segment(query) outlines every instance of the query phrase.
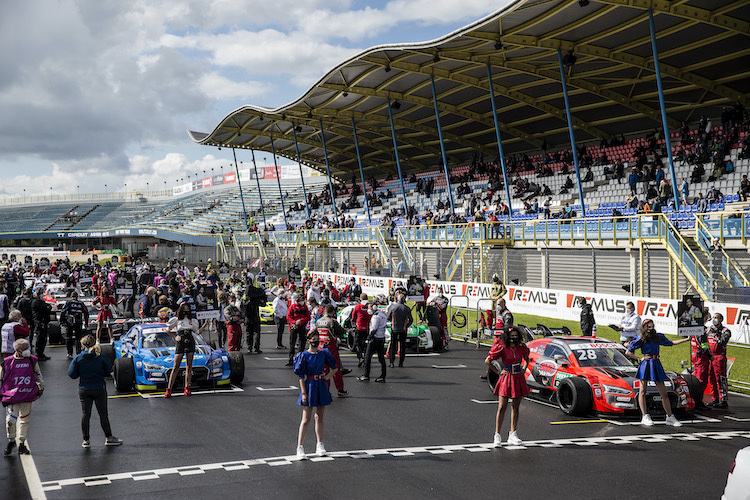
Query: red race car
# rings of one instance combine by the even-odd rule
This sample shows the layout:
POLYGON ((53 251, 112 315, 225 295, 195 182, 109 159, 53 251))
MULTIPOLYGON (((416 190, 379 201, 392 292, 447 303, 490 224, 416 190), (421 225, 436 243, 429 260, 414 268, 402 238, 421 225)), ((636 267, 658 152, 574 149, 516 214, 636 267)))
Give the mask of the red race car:
MULTIPOLYGON (((601 414, 616 415, 636 414, 638 410, 639 381, 634 378, 637 369, 624 354, 625 349, 622 345, 603 338, 572 336, 555 336, 534 339, 527 343, 530 350, 530 362, 525 374, 532 397, 556 403, 563 412, 569 415, 579 415, 594 412, 601 414)), ((681 375, 667 370, 668 380, 665 384, 672 408, 676 412, 692 411, 696 405, 691 394, 700 394, 700 383, 691 375, 681 375)), ((650 383, 647 389, 647 404, 650 414, 663 413, 660 396, 655 386, 650 383)), ((494 371, 488 370, 488 381, 493 388, 498 378, 494 371)))

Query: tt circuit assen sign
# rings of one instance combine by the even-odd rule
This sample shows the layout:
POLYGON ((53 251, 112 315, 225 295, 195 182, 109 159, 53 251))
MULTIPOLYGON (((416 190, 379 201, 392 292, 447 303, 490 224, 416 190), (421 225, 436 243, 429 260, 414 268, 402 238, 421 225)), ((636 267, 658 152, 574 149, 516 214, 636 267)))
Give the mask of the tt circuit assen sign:
MULTIPOLYGON (((510 286, 505 297, 508 308, 514 313, 536 315, 578 322, 580 318, 579 298, 585 298, 592 307, 596 323, 600 325, 620 324, 625 311, 627 302, 633 302, 640 317, 652 319, 658 331, 665 334, 677 335, 677 316, 678 300, 592 293, 573 291, 510 286)), ((457 297, 452 300, 452 306, 461 307, 488 309, 492 307, 489 298, 491 285, 462 282, 428 281, 429 293, 429 300, 436 296, 438 287, 442 287, 446 298, 457 297)), ((750 343, 750 306, 745 305, 705 302, 711 313, 719 312, 725 317, 724 323, 732 333, 732 342, 750 343)), ((318 278, 338 284, 347 284, 352 276, 362 288, 363 292, 371 296, 381 293, 387 295, 389 290, 397 283, 406 284, 405 279, 320 272, 311 272, 312 278, 318 278)))

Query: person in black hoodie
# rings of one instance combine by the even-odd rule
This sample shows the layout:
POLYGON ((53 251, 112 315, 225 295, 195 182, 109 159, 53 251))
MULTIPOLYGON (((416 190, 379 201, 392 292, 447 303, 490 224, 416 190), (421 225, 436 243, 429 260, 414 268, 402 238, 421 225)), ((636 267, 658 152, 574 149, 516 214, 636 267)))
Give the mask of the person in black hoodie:
POLYGON ((33 348, 33 338, 34 332, 33 317, 31 305, 32 301, 32 290, 28 288, 24 290, 23 295, 19 296, 17 303, 13 305, 20 311, 22 315, 30 329, 30 334, 28 340, 31 347, 33 348))
POLYGON ((95 403, 100 419, 101 425, 106 437, 105 446, 116 446, 121 445, 123 441, 113 436, 108 416, 106 383, 105 379, 112 371, 112 365, 109 357, 101 355, 101 349, 92 335, 87 335, 80 341, 83 351, 73 359, 68 368, 68 375, 73 379, 80 379, 78 387, 80 400, 83 412, 81 421, 83 437, 82 448, 90 448, 90 442, 89 425, 92 407, 95 403))
POLYGON ((44 351, 47 345, 48 327, 50 312, 50 308, 42 298, 44 291, 42 288, 38 288, 31 303, 31 308, 33 319, 33 331, 36 338, 36 355, 40 361, 45 361, 51 359, 50 357, 45 355, 44 351))
POLYGON ((253 351, 258 354, 263 353, 260 349, 260 337, 261 333, 260 308, 266 306, 266 294, 264 290, 253 285, 252 277, 246 283, 246 290, 243 298, 243 302, 245 318, 246 336, 248 352, 253 351))
POLYGON ((579 300, 579 306, 581 307, 580 324, 583 337, 584 336, 591 336, 594 328, 595 322, 591 304, 588 304, 585 298, 581 297, 579 300))

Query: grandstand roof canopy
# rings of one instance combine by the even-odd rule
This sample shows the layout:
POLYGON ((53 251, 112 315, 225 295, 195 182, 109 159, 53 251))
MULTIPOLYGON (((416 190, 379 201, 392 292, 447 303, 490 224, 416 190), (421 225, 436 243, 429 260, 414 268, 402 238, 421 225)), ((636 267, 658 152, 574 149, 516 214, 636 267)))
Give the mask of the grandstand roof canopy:
POLYGON ((378 176, 397 171, 388 112, 388 100, 399 103, 392 107, 401 167, 408 172, 438 167, 441 155, 431 84, 434 75, 444 141, 449 164, 466 162, 475 151, 495 159, 497 150, 487 73, 490 64, 505 154, 540 149, 544 140, 550 148, 570 147, 557 52, 573 54, 577 60, 565 69, 577 141, 599 140, 617 134, 641 133, 661 126, 647 10, 653 8, 669 126, 674 131, 683 120, 697 121, 701 113, 718 117, 720 107, 738 102, 747 105, 750 91, 750 3, 745 0, 593 0, 583 8, 577 0, 518 0, 504 9, 437 40, 422 43, 380 45, 367 50, 333 68, 296 101, 275 109, 247 105, 228 114, 211 133, 189 132, 192 139, 200 144, 270 151, 272 139, 278 155, 297 159, 293 134, 296 126, 302 162, 324 171, 325 160, 320 132, 322 122, 332 175, 343 178, 358 169, 352 122, 354 118, 365 174, 378 176))

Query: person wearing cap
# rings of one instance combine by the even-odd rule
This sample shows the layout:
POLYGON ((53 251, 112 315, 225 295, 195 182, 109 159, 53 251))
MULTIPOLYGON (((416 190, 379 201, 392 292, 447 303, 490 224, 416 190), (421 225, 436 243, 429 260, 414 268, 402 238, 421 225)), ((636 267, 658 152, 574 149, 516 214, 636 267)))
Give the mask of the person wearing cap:
POLYGON ((8 442, 4 455, 8 457, 16 445, 16 439, 18 439, 18 454, 30 454, 25 444, 28 430, 32 403, 41 396, 44 388, 44 383, 37 358, 31 355, 30 347, 27 339, 21 338, 13 343, 14 354, 5 358, 0 365, 0 391, 3 405, 6 412, 6 427, 8 442))
POLYGON ((72 359, 74 344, 78 355, 81 351, 79 341, 84 325, 88 324, 89 318, 88 308, 78 299, 78 293, 74 290, 71 294, 71 300, 66 302, 61 312, 61 323, 66 325, 68 334, 66 343, 67 351, 67 357, 72 359))
POLYGON ((274 316, 274 322, 277 328, 277 342, 276 349, 287 349, 283 344, 283 336, 287 322, 288 304, 286 296, 286 292, 281 288, 278 292, 276 297, 273 301, 272 305, 274 316))
POLYGON ((69 377, 73 379, 80 379, 78 384, 79 394, 83 415, 81 421, 83 438, 82 447, 86 449, 90 447, 90 437, 89 428, 92 406, 95 405, 100 419, 100 423, 106 437, 105 446, 120 446, 123 441, 113 436, 108 415, 107 402, 106 377, 110 376, 113 368, 109 358, 101 355, 101 348, 92 335, 87 335, 80 341, 83 351, 74 358, 69 365, 68 372, 69 377))
POLYGON ((358 298, 362 295, 362 291, 361 286, 356 283, 356 279, 353 277, 351 277, 348 285, 344 288, 343 294, 349 302, 356 302, 358 298))
POLYGON ((305 297, 301 294, 295 293, 292 298, 292 301, 288 308, 287 319, 287 323, 289 326, 290 341, 289 352, 289 359, 286 366, 292 366, 295 356, 297 343, 299 343, 299 352, 304 351, 306 341, 305 336, 306 326, 310 321, 311 315, 305 301, 305 297))

